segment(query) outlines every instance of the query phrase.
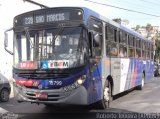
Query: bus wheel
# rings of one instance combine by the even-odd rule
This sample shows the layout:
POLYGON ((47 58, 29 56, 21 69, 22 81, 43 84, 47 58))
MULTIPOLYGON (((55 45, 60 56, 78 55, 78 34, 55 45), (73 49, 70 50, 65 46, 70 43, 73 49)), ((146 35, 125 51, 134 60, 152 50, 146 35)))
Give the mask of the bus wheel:
POLYGON ((9 91, 5 88, 1 90, 3 91, 0 92, 0 100, 3 102, 7 102, 9 99, 9 91))
POLYGON ((137 88, 138 90, 142 90, 144 86, 145 77, 144 74, 142 74, 141 85, 140 84, 137 88))
POLYGON ((110 104, 111 100, 112 102, 111 89, 111 85, 109 81, 107 80, 106 80, 103 91, 103 98, 99 103, 99 107, 100 109, 104 109, 109 108, 110 104))

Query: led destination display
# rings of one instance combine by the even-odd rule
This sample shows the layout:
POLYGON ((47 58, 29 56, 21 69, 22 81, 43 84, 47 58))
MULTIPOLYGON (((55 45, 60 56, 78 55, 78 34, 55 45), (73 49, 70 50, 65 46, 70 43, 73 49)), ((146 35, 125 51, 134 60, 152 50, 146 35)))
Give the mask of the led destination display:
POLYGON ((53 8, 51 9, 44 9, 40 10, 27 13, 25 13, 16 17, 15 17, 14 21, 14 25, 15 27, 18 26, 25 26, 41 24, 51 23, 64 21, 68 21, 83 20, 83 13, 81 9, 77 9, 77 8, 70 9, 64 8, 65 9, 59 8, 53 8))

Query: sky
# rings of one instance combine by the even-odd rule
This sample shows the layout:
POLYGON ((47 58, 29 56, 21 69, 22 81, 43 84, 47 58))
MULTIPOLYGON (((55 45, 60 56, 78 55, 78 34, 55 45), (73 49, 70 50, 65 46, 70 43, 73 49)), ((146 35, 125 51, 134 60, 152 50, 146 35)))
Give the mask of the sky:
MULTIPOLYGON (((50 7, 67 6, 81 6, 88 7, 91 9, 101 12, 102 16, 104 14, 108 16, 109 19, 118 18, 125 19, 129 21, 129 24, 126 26, 130 28, 137 26, 136 25, 144 26, 148 23, 149 23, 155 26, 160 26, 160 17, 155 17, 136 13, 122 10, 111 7, 105 6, 110 5, 127 9, 146 13, 155 15, 160 16, 160 1, 158 0, 92 0, 86 1, 88 0, 35 0, 35 1, 43 4, 50 7), (98 3, 107 4, 105 5, 96 4, 98 3), (94 1, 92 3, 88 1, 94 1), (97 3, 93 3, 94 2, 96 2, 97 2, 97 3)), ((11 72, 12 66, 11 68, 12 60, 12 56, 6 53, 4 49, 3 43, 4 39, 4 31, 9 28, 13 26, 13 18, 17 15, 25 12, 30 11, 37 9, 40 9, 40 7, 32 4, 31 3, 23 2, 23 0, 0 0, 0 50, 0 71, 8 76, 8 72, 11 72)), ((11 47, 12 41, 12 34, 9 42, 11 47)))

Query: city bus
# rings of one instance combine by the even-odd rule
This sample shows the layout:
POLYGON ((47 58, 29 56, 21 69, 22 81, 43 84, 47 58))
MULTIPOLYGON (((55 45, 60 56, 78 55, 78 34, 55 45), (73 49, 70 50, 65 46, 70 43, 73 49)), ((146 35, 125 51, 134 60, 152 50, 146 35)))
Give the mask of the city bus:
POLYGON ((13 55, 13 62, 14 96, 18 102, 28 102, 40 104, 44 104, 48 106, 56 104, 89 105, 94 104, 99 108, 104 109, 108 108, 113 96, 123 92, 134 88, 143 89, 145 82, 149 80, 153 77, 154 67, 154 59, 153 42, 145 38, 140 34, 113 21, 108 19, 107 14, 103 14, 85 7, 56 7, 54 8, 49 8, 36 10, 21 14, 15 17, 13 23, 13 28, 9 29, 5 31, 5 39, 4 43, 6 51, 13 55), (13 30, 13 52, 8 49, 8 31, 13 30))

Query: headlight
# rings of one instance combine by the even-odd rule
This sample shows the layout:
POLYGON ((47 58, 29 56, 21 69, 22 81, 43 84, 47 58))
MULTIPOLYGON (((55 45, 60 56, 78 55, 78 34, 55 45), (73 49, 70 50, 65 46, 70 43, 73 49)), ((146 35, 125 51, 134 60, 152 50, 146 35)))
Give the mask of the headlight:
POLYGON ((67 91, 65 92, 70 91, 77 88, 84 83, 85 79, 86 79, 86 75, 84 75, 82 76, 72 84, 64 87, 64 89, 63 87, 64 91, 67 91))
POLYGON ((77 81, 78 85, 80 85, 84 82, 83 81, 82 79, 78 79, 77 81))

